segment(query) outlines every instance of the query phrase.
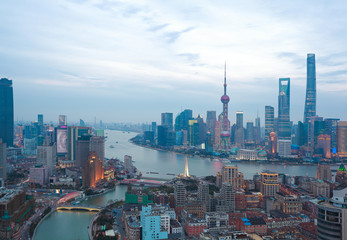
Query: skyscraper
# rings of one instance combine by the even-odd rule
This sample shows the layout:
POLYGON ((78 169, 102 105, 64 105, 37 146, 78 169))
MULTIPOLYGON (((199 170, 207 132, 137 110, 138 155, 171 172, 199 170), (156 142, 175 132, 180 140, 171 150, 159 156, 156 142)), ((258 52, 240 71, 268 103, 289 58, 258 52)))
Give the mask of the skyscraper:
POLYGON ((340 121, 338 122, 337 131, 337 150, 340 157, 347 157, 347 121, 340 121))
POLYGON ((246 135, 246 139, 248 143, 253 142, 254 142, 254 126, 253 122, 247 122, 246 135))
POLYGON ((13 98, 13 94, 12 81, 5 78, 1 78, 0 81, 0 140, 1 138, 4 143, 6 143, 7 147, 13 146, 14 124, 13 98))
POLYGON ((221 96, 221 101, 223 104, 223 110, 221 118, 221 119, 218 120, 221 122, 220 127, 220 141, 218 146, 217 149, 221 149, 225 151, 229 149, 230 147, 230 122, 228 119, 228 104, 230 100, 229 96, 226 93, 227 86, 226 79, 226 66, 225 64, 224 81, 224 93, 222 97, 221 96))
POLYGON ((216 138, 215 137, 216 118, 216 111, 207 111, 207 115, 206 120, 207 131, 211 133, 212 139, 216 138))
POLYGON ((189 120, 188 140, 190 146, 195 146, 199 144, 199 123, 197 119, 193 119, 195 120, 189 120))
POLYGON ((67 119, 66 115, 59 115, 59 120, 58 125, 61 126, 66 126, 67 124, 67 119))
POLYGON ((6 168, 7 164, 6 151, 6 143, 3 143, 1 137, 0 139, 0 178, 1 178, 5 181, 7 177, 7 173, 6 168))
POLYGON ((261 133, 260 122, 260 118, 258 115, 256 119, 255 118, 254 134, 254 140, 256 144, 259 144, 261 139, 261 133))
POLYGON ((49 177, 51 175, 52 175, 56 167, 56 153, 57 155, 56 145, 54 142, 52 145, 48 146, 38 146, 37 149, 37 163, 43 164, 43 165, 47 167, 49 177))
POLYGON ((42 135, 44 129, 43 128, 43 114, 38 114, 38 135, 42 135))
POLYGON ((331 139, 331 151, 334 153, 336 153, 337 145, 337 127, 339 119, 327 118, 329 119, 324 119, 325 124, 325 128, 326 134, 330 135, 331 139))
POLYGON ((97 156, 99 155, 95 152, 89 152, 87 162, 84 163, 82 170, 82 176, 83 186, 89 188, 87 187, 92 187, 94 188, 98 182, 104 178, 104 170, 102 160, 97 156))
POLYGON ((168 126, 169 130, 173 130, 173 113, 161 113, 161 125, 164 126, 168 126))
POLYGON ((315 58, 315 54, 307 54, 307 75, 306 96, 305 103, 304 118, 304 122, 307 123, 311 117, 316 115, 316 73, 315 58))
POLYGON ((291 138, 290 116, 290 78, 280 78, 279 81, 279 86, 278 107, 278 138, 281 139, 286 139, 290 140, 291 138))
POLYGON ((188 130, 189 126, 189 120, 193 119, 192 114, 192 110, 188 109, 186 109, 183 111, 176 117, 175 122, 175 131, 186 130, 188 130))
POLYGON ((176 208, 178 206, 184 206, 184 204, 186 200, 186 191, 185 186, 181 181, 177 181, 176 183, 175 181, 174 188, 175 204, 176 208))
POLYGON ((265 106, 265 139, 267 143, 270 135, 270 133, 274 131, 274 107, 270 106, 265 106))
POLYGON ((239 147, 243 147, 244 143, 244 136, 243 119, 243 113, 242 111, 238 111, 237 113, 236 111, 236 125, 234 141, 237 146, 239 147))
POLYGON ((265 197, 272 196, 273 196, 279 191, 278 174, 279 173, 271 172, 266 170, 266 171, 261 172, 261 176, 260 191, 265 197))
POLYGON ((75 161, 76 161, 77 157, 76 145, 77 145, 78 138, 84 135, 89 135, 92 133, 92 129, 90 127, 70 126, 67 129, 67 156, 68 160, 75 161))
POLYGON ((236 123, 237 129, 243 128, 243 113, 242 111, 238 111, 237 113, 236 111, 236 123))

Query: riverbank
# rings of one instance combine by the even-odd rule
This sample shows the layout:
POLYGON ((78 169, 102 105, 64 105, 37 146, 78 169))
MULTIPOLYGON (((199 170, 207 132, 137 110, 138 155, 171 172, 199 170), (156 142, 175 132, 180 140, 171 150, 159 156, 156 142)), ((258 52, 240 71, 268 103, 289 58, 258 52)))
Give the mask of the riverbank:
POLYGON ((89 199, 90 198, 91 198, 95 197, 100 196, 107 193, 112 191, 116 189, 114 188, 116 187, 107 189, 104 191, 100 193, 90 195, 86 195, 85 198, 80 202, 82 202, 89 199))
MULTIPOLYGON (((308 162, 300 162, 281 160, 239 160, 223 159, 231 162, 229 163, 231 164, 244 163, 263 163, 267 164, 284 165, 294 165, 298 166, 302 165, 307 166, 316 166, 320 163, 308 162)), ((177 154, 184 156, 194 157, 198 157, 204 159, 208 159, 212 161, 217 161, 223 163, 224 163, 222 159, 221 161, 217 156, 210 156, 194 154, 184 153, 170 149, 163 149, 156 147, 151 146, 138 143, 135 142, 130 139, 129 142, 137 146, 153 150, 160 151, 169 152, 177 154)), ((338 164, 334 162, 332 162, 327 164, 332 165, 338 164)))
POLYGON ((32 239, 35 240, 36 233, 39 226, 44 220, 56 211, 56 208, 55 207, 50 209, 52 210, 44 216, 44 217, 40 219, 38 223, 36 225, 34 229, 33 236, 32 234, 32 239))

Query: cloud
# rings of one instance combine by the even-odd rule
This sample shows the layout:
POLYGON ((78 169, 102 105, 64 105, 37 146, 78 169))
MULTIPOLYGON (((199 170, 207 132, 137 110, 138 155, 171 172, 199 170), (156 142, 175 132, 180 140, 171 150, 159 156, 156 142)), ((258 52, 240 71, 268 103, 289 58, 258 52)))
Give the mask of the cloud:
POLYGON ((173 43, 184 33, 190 32, 191 31, 195 29, 195 27, 191 27, 187 28, 181 31, 177 31, 169 32, 164 33, 164 37, 168 43, 173 43))
POLYGON ((163 29, 167 27, 168 26, 170 25, 168 24, 163 24, 161 25, 157 25, 153 26, 148 29, 150 32, 155 32, 163 29))
MULTIPOLYGON (((277 105, 278 77, 289 76, 292 82, 292 99, 303 99, 294 103, 293 109, 303 109, 306 74, 306 54, 310 52, 316 53, 318 95, 324 97, 328 91, 344 91, 346 85, 347 53, 346 41, 347 37, 347 19, 345 12, 347 5, 344 1, 336 1, 328 4, 323 1, 312 2, 298 1, 262 2, 253 0, 245 2, 235 1, 178 1, 65 0, 57 2, 33 0, 29 2, 4 1, 0 6, 0 52, 1 56, 0 67, 2 75, 11 76, 17 88, 16 114, 26 111, 26 105, 31 104, 35 110, 34 99, 40 97, 29 94, 38 86, 44 87, 51 99, 59 99, 58 88, 66 88, 73 99, 75 93, 82 90, 92 96, 97 94, 101 95, 99 104, 112 108, 135 92, 138 98, 144 99, 141 103, 159 114, 162 109, 155 106, 155 99, 163 100, 163 96, 168 96, 165 111, 175 111, 175 104, 197 106, 201 111, 205 108, 221 109, 219 98, 222 90, 225 60, 227 64, 228 89, 232 98, 231 109, 240 109, 249 114, 248 119, 255 115, 259 105, 277 105), (177 104, 175 96, 184 96, 177 104), (209 96, 208 102, 204 96, 209 96)), ((125 122, 128 113, 99 113, 100 117, 111 120, 115 117, 124 116, 125 122)), ((137 121, 151 121, 154 117, 142 113, 137 121)), ((292 119, 302 119, 302 111, 292 110, 292 119)), ((121 109, 129 108, 141 111, 137 106, 126 102, 121 109)), ((90 110, 82 106, 73 118, 90 110)), ((63 109, 47 108, 43 111, 62 111, 66 105, 58 104, 63 109)), ((321 115, 330 110, 322 106, 321 115)), ((86 97, 86 105, 94 104, 86 97)), ((347 118, 347 114, 340 110, 342 117, 347 118)), ((342 99, 342 107, 347 101, 342 99)))

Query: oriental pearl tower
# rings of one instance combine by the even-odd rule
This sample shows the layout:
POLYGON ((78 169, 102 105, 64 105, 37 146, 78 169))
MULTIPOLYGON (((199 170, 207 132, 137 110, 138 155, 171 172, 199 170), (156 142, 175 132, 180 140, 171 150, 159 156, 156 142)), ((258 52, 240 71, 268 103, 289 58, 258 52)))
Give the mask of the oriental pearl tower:
POLYGON ((226 151, 230 149, 230 123, 228 119, 228 104, 230 100, 229 96, 226 93, 227 84, 226 81, 226 63, 225 65, 224 84, 224 94, 221 98, 221 102, 223 103, 223 111, 220 117, 221 125, 220 137, 220 141, 218 146, 217 149, 226 151))

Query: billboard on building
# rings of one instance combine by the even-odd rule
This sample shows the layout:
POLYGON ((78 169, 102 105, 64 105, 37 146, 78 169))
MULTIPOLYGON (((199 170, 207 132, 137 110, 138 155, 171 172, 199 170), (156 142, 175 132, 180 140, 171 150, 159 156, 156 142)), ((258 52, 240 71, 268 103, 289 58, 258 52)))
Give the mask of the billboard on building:
POLYGON ((67 153, 67 129, 57 129, 57 153, 67 153))

